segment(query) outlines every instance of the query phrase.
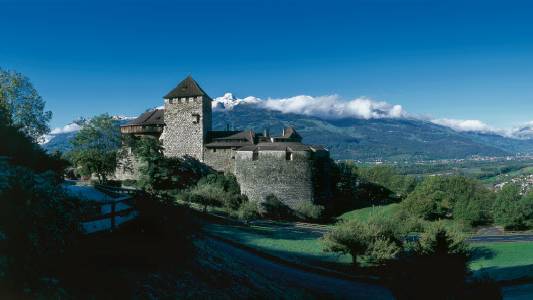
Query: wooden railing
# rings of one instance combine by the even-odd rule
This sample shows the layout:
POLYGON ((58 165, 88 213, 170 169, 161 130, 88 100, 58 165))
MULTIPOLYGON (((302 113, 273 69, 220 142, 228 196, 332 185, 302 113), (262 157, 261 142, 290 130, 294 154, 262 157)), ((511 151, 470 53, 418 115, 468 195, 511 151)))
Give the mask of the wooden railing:
POLYGON ((111 200, 95 202, 93 203, 100 212, 98 215, 87 217, 82 223, 85 230, 88 234, 103 231, 112 231, 122 224, 132 220, 136 218, 138 214, 136 207, 135 199, 138 192, 137 190, 127 189, 102 185, 95 185, 95 188, 111 197, 111 200))

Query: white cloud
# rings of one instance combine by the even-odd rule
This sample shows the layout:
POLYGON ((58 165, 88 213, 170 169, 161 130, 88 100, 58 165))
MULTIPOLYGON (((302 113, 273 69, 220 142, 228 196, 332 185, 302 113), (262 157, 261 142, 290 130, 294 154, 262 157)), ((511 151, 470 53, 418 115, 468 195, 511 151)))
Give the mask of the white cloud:
POLYGON ((380 101, 376 101, 366 98, 359 98, 347 101, 342 99, 337 95, 315 96, 302 95, 286 98, 280 98, 263 100, 259 98, 250 96, 243 99, 236 98, 230 93, 226 93, 225 95, 214 99, 213 106, 214 110, 233 109, 236 105, 249 104, 257 105, 266 109, 279 111, 283 113, 292 113, 320 117, 326 119, 353 118, 371 119, 376 118, 400 118, 408 116, 401 105, 392 105, 388 103, 380 101))
POLYGON ((515 137, 512 131, 506 129, 498 128, 489 125, 479 120, 473 119, 466 120, 456 119, 443 118, 441 119, 436 119, 430 120, 432 123, 448 127, 456 131, 461 132, 475 132, 482 133, 497 134, 502 136, 511 137, 515 137))
POLYGON ((65 126, 56 128, 51 131, 50 134, 55 135, 57 134, 68 133, 81 130, 80 129, 80 125, 79 125, 75 123, 71 123, 66 125, 65 126))

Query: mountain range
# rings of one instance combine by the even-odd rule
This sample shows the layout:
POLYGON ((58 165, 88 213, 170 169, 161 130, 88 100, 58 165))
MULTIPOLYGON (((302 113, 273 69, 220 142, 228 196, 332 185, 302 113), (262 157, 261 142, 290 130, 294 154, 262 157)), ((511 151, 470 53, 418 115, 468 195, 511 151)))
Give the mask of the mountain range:
MULTIPOLYGON (((316 109, 312 111, 308 108, 291 110, 265 105, 265 100, 253 97, 237 99, 228 93, 222 97, 215 98, 213 104, 213 130, 223 130, 229 126, 233 130, 254 129, 257 133, 267 130, 272 134, 279 134, 285 126, 293 126, 303 137, 305 143, 325 145, 334 159, 351 159, 365 161, 388 160, 413 160, 460 159, 475 156, 508 156, 533 153, 533 124, 528 124, 513 131, 512 134, 487 131, 469 131, 459 130, 427 120, 406 115, 397 107, 380 104, 372 106, 370 112, 363 110, 366 115, 343 113, 338 117, 332 117, 334 112, 318 113, 316 109)), ((70 147, 69 141, 84 122, 77 121, 53 132, 42 145, 48 151, 67 151, 70 147)), ((117 122, 125 123, 132 118, 124 117, 116 117, 117 122)), ((283 105, 295 105, 292 101, 283 105)))

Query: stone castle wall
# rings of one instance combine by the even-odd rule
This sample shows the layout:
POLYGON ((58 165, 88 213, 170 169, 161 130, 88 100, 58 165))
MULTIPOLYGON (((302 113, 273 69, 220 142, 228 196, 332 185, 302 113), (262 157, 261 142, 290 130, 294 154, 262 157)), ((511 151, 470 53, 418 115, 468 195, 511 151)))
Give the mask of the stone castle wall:
POLYGON ((204 149, 204 163, 211 167, 217 171, 227 173, 234 173, 235 163, 235 150, 227 148, 217 149, 204 149))
POLYGON ((211 130, 211 99, 199 96, 193 97, 165 100, 165 129, 163 142, 163 146, 165 150, 165 155, 173 157, 176 157, 189 155, 203 162, 204 146, 205 139, 208 130, 211 130))
POLYGON ((113 178, 113 179, 122 181, 127 180, 138 180, 140 175, 139 167, 141 167, 141 163, 139 159, 135 157, 130 147, 123 146, 122 157, 119 157, 113 178))
POLYGON ((244 151, 237 151, 235 162, 235 175, 240 185, 242 193, 248 196, 250 200, 254 201, 263 202, 268 194, 273 194, 281 201, 293 209, 306 202, 313 203, 314 197, 313 176, 314 178, 313 162, 310 158, 310 153, 306 152, 294 152, 292 160, 286 160, 286 151, 259 151, 257 160, 253 160, 253 156, 252 152, 244 151))

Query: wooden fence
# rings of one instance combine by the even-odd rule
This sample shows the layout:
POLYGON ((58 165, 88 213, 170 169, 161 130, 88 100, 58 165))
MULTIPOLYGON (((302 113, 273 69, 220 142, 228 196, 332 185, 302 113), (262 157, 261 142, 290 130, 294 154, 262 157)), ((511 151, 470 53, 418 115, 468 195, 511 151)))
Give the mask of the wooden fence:
POLYGON ((113 231, 119 226, 134 219, 138 216, 138 212, 136 208, 135 199, 137 194, 136 190, 113 187, 101 185, 95 185, 95 188, 103 193, 110 196, 110 200, 94 202, 95 206, 100 212, 83 220, 82 225, 84 230, 88 234, 105 231, 113 231))

